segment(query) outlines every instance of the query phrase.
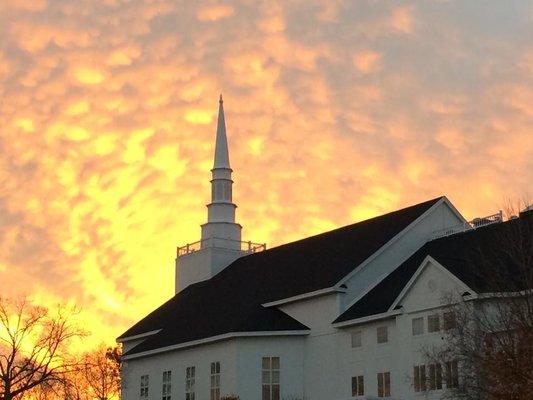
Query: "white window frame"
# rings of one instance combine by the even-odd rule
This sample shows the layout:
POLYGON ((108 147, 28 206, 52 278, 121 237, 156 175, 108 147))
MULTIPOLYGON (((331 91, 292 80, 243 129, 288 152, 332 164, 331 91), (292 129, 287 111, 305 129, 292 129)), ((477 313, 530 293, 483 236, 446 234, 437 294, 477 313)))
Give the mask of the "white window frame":
POLYGON ((360 329, 359 331, 353 332, 351 334, 351 347, 353 348, 357 348, 362 347, 362 332, 360 329))
POLYGON ((423 364, 419 365, 415 365, 413 371, 414 369, 413 376, 413 381, 414 391, 417 392, 424 392, 427 390, 426 379, 426 371, 425 366, 426 365, 423 364))
POLYGON ((428 390, 441 390, 442 388, 442 367, 440 363, 436 363, 438 364, 429 364, 428 367, 428 377, 429 375, 428 384, 428 390))
POLYGON ((357 375, 359 376, 355 376, 351 377, 351 381, 352 397, 363 396, 364 396, 364 376, 362 375, 357 375))
POLYGON ((185 400, 195 400, 195 366, 189 366, 191 367, 186 367, 186 375, 185 396, 185 400))
POLYGON ((382 326, 378 326, 376 329, 376 338, 377 344, 383 344, 388 343, 389 339, 388 336, 388 328, 387 324, 382 326))
POLYGON ((149 394, 149 376, 150 375, 146 374, 145 375, 141 375, 140 380, 140 398, 143 399, 147 399, 149 394))
POLYGON ((445 363, 446 373, 446 387, 449 388, 457 388, 459 385, 459 368, 458 361, 456 360, 451 360, 453 361, 448 361, 445 363))
POLYGON ((436 313, 437 314, 432 314, 427 317, 428 331, 428 333, 432 333, 439 332, 441 331, 441 327, 440 314, 436 313))
POLYGON ((415 336, 423 335, 424 333, 424 318, 422 317, 417 317, 412 319, 412 335, 415 336))
POLYGON ((391 396, 390 379, 390 372, 388 371, 386 372, 381 372, 377 373, 378 391, 378 397, 389 397, 391 396))
POLYGON ((280 357, 262 357, 261 362, 261 400, 280 400, 281 398, 280 369, 281 371, 280 357))
POLYGON ((164 371, 162 377, 162 400, 171 400, 171 383, 172 377, 171 372, 169 369, 168 371, 164 371))
POLYGON ((220 362, 216 361, 211 363, 210 388, 210 400, 220 400, 220 385, 221 369, 220 362))
POLYGON ((453 329, 457 326, 457 322, 455 312, 453 311, 443 312, 443 316, 442 329, 445 330, 449 330, 453 329))

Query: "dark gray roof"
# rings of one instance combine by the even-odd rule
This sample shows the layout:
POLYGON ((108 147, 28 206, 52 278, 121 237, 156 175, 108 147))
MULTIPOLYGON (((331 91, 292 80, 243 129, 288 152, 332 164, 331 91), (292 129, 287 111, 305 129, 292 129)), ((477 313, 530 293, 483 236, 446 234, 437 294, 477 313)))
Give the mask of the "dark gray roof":
POLYGON ((232 332, 308 330, 307 327, 275 308, 265 308, 261 304, 311 292, 333 286, 440 200, 441 197, 397 211, 328 232, 240 258, 211 279, 189 286, 123 333, 119 339, 157 330, 162 330, 128 352, 131 354, 215 336, 232 332))
POLYGON ((531 214, 524 215, 520 218, 491 225, 434 240, 427 243, 334 321, 334 323, 347 321, 387 312, 398 296, 427 256, 432 257, 474 291, 478 293, 513 291, 524 290, 526 282, 523 278, 526 271, 533 271, 532 259, 533 231, 531 214), (522 258, 529 253, 529 258, 522 258))

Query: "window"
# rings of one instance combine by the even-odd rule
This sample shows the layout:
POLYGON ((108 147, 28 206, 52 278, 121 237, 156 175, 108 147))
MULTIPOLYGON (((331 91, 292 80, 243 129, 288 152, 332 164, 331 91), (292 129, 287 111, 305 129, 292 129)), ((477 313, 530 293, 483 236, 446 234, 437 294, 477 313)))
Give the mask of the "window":
POLYGON ((186 388, 185 394, 186 392, 185 400, 195 400, 195 368, 196 367, 192 366, 186 368, 186 388))
POLYGON ((378 386, 378 397, 389 397, 390 395, 390 372, 383 372, 377 374, 378 386))
POLYGON ((434 314, 429 316, 428 317, 428 332, 436 332, 440 331, 440 321, 439 314, 434 314))
POLYGON ((148 398, 149 382, 149 375, 143 375, 141 376, 140 389, 140 397, 143 398, 148 398))
POLYGON ((361 347, 362 345, 362 332, 360 331, 356 331, 358 332, 353 332, 351 335, 351 347, 354 348, 361 347))
POLYGON ((386 326, 380 326, 382 327, 378 327, 376 332, 377 334, 377 343, 387 343, 388 341, 388 327, 386 326))
POLYGON ((220 400, 220 362, 212 362, 211 365, 211 369, 210 390, 210 400, 220 400))
POLYGON ((442 369, 441 364, 431 364, 428 366, 429 370, 429 390, 438 390, 442 389, 442 369))
POLYGON ((457 388, 459 384, 458 371, 458 364, 456 360, 452 361, 450 361, 446 362, 446 380, 447 388, 457 388))
POLYGON ((280 357, 262 357, 262 400, 280 400, 280 357))
POLYGON ((413 318, 412 321, 412 334, 413 336, 418 335, 420 335, 424 333, 424 322, 423 317, 418 317, 420 318, 413 318))
POLYGON ((162 390, 162 400, 171 400, 171 371, 164 371, 163 374, 163 378, 162 383, 163 381, 162 390))
POLYGON ((351 378, 352 394, 353 397, 358 396, 363 396, 364 394, 364 376, 355 376, 351 378))
POLYGON ((452 310, 451 312, 445 312, 443 315, 443 326, 444 330, 448 330, 452 329, 456 327, 456 321, 455 314, 452 310))
POLYGON ((426 378, 425 365, 416 365, 418 366, 414 366, 414 388, 415 392, 425 391, 426 389, 426 378))

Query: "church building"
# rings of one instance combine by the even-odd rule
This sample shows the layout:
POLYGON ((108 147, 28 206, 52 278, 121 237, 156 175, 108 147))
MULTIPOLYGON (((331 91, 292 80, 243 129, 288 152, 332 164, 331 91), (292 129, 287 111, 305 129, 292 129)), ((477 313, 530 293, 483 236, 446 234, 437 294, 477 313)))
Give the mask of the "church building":
POLYGON ((472 274, 473 250, 480 251, 493 245, 501 232, 531 216, 531 211, 524 212, 519 218, 503 222, 501 213, 468 222, 446 197, 435 198, 383 215, 290 243, 267 249, 266 245, 242 240, 232 190, 232 177, 222 97, 219 106, 210 202, 207 206, 207 222, 201 226, 201 240, 177 249, 174 296, 135 324, 117 339, 123 346, 122 395, 125 400, 219 400, 232 394, 242 400, 326 400, 380 397, 399 399, 438 398, 446 390, 458 384, 460 364, 454 359, 434 370, 433 385, 422 390, 416 379, 416 368, 425 362, 419 350, 422 345, 440 341, 448 320, 442 307, 442 297, 447 293, 474 296, 493 291, 489 283, 472 274))

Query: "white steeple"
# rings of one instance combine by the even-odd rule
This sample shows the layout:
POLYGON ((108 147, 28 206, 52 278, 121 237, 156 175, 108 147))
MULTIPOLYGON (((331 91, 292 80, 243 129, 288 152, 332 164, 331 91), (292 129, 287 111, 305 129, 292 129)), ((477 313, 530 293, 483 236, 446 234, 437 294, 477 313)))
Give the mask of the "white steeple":
POLYGON ((226 131, 223 103, 222 95, 221 93, 219 100, 219 105, 217 126, 215 151, 214 164, 213 168, 225 168, 230 169, 228 146, 226 131))
POLYGON ((208 222, 202 226, 202 240, 206 240, 212 238, 240 241, 240 225, 235 224, 235 211, 237 206, 232 201, 232 171, 230 165, 222 96, 220 94, 214 161, 213 169, 211 171, 212 175, 211 186, 211 202, 207 205, 208 209, 208 222))
POLYGON ((236 205, 232 201, 232 171, 230 164, 222 95, 219 100, 219 105, 213 167, 211 171, 212 176, 211 183, 211 202, 207 205, 208 211, 207 222, 201 226, 201 240, 178 248, 178 253, 176 261, 176 294, 192 283, 211 278, 218 273, 236 259, 248 253, 264 250, 266 245, 241 241, 241 225, 235 222, 236 205))

